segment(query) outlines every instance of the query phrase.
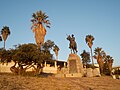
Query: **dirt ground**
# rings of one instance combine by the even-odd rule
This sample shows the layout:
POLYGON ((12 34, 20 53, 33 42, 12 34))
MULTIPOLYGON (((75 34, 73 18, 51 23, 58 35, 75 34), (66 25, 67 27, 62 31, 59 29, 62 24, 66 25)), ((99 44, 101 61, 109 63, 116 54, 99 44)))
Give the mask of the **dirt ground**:
POLYGON ((13 75, 13 74, 0 73, 0 90, 120 90, 120 80, 118 79, 113 79, 109 76, 95 77, 90 78, 86 77, 78 78, 57 78, 53 76, 24 76, 13 75))

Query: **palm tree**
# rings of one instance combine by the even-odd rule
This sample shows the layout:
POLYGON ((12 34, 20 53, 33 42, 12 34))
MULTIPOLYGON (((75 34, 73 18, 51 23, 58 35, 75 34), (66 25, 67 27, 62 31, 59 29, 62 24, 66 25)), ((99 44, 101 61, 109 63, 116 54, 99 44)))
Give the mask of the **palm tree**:
POLYGON ((90 54, 84 50, 83 51, 80 55, 81 56, 83 65, 87 66, 90 61, 90 54))
POLYGON ((85 39, 85 40, 88 45, 90 49, 91 53, 92 64, 94 67, 94 64, 92 52, 92 47, 94 39, 95 38, 91 35, 87 35, 85 39))
POLYGON ((104 69, 108 68, 110 76, 112 73, 111 74, 112 69, 113 59, 110 55, 107 55, 105 59, 105 63, 107 64, 107 67, 104 69))
POLYGON ((1 31, 1 34, 4 41, 4 48, 5 50, 5 45, 8 35, 10 35, 10 31, 9 27, 5 26, 4 26, 1 31))
POLYGON ((97 63, 99 64, 99 68, 102 75, 103 73, 103 71, 104 61, 106 57, 106 53, 102 50, 102 48, 97 47, 96 49, 95 47, 94 53, 95 53, 94 57, 97 61, 97 63))
POLYGON ((59 48, 56 44, 53 48, 54 53, 55 51, 56 56, 56 60, 58 60, 58 54, 59 48))
POLYGON ((50 23, 48 19, 47 21, 48 16, 40 10, 40 11, 35 12, 37 13, 33 13, 32 17, 34 18, 31 20, 32 24, 32 27, 31 28, 35 34, 35 37, 36 43, 39 49, 40 47, 41 49, 41 46, 44 42, 44 38, 46 34, 46 31, 45 26, 49 28, 50 28, 50 23))

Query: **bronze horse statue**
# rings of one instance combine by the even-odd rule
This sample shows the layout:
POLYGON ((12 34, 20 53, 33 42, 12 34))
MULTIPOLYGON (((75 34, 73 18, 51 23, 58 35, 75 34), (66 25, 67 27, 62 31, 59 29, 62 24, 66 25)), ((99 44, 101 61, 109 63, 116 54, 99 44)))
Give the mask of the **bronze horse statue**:
POLYGON ((73 51, 74 54, 78 52, 77 50, 77 46, 73 33, 71 38, 70 34, 69 36, 68 34, 66 39, 70 41, 69 47, 71 50, 71 54, 73 51))

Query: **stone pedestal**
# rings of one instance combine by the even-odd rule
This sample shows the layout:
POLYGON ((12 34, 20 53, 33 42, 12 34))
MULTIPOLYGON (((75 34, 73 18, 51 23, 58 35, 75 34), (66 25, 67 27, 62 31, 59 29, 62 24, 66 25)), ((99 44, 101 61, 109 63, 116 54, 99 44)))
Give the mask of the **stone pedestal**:
POLYGON ((83 65, 80 58, 77 54, 69 54, 68 61, 68 67, 67 65, 68 69, 69 75, 70 73, 73 77, 75 73, 75 75, 79 73, 82 75, 83 75, 83 65))

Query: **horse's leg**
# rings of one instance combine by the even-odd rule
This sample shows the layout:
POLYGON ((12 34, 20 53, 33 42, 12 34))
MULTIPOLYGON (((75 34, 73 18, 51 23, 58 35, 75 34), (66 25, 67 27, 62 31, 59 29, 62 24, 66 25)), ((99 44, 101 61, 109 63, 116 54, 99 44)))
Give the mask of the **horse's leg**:
POLYGON ((73 53, 75 54, 75 49, 73 49, 73 53))
POLYGON ((71 55, 72 53, 72 48, 71 50, 71 55))
POLYGON ((77 45, 75 41, 75 48, 76 54, 78 52, 77 49, 77 45))
POLYGON ((74 54, 77 53, 77 50, 75 46, 73 49, 74 54))
POLYGON ((78 48, 75 49, 76 53, 78 52, 77 49, 78 48))

